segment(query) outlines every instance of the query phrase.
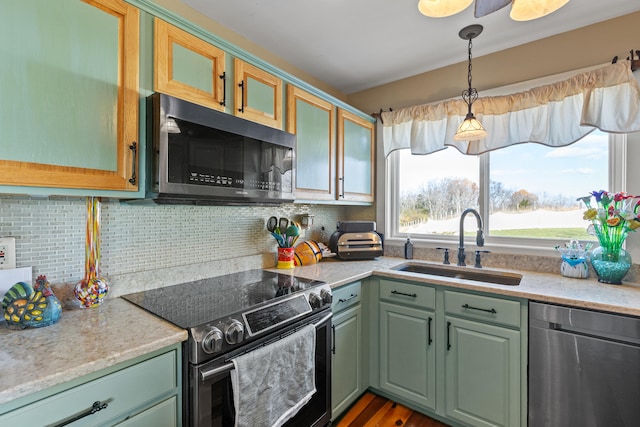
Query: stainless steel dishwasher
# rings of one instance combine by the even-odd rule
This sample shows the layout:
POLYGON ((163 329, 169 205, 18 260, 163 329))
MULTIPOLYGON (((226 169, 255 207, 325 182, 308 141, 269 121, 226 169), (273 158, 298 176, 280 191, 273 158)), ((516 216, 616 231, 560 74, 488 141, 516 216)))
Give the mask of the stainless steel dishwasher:
POLYGON ((531 302, 529 308, 530 321, 529 328, 529 411, 528 415, 529 427, 547 426, 552 427, 609 427, 640 426, 640 318, 575 308, 531 302))

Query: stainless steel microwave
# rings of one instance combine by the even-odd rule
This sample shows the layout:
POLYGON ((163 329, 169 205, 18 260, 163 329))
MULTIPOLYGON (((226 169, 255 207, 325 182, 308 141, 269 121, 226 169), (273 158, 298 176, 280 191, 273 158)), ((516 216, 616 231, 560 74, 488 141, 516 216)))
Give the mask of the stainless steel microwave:
POLYGON ((155 93, 147 98, 148 169, 146 199, 159 204, 274 205, 294 201, 295 163, 295 135, 163 94, 155 93))

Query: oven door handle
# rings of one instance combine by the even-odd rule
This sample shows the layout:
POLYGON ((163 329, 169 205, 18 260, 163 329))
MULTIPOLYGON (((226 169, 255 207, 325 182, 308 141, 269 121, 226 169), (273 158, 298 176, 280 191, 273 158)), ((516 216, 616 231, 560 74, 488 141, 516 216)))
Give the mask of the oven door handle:
MULTIPOLYGON (((218 367, 208 370, 200 372, 200 378, 201 382, 207 381, 210 377, 230 371, 235 368, 233 362, 230 362, 218 367)), ((320 325, 324 323, 332 317, 332 313, 331 312, 315 322, 316 328, 320 325)))
POLYGON ((203 382, 207 381, 210 377, 230 371, 234 368, 234 364, 231 362, 219 367, 211 369, 206 371, 202 371, 200 372, 201 382, 203 382))

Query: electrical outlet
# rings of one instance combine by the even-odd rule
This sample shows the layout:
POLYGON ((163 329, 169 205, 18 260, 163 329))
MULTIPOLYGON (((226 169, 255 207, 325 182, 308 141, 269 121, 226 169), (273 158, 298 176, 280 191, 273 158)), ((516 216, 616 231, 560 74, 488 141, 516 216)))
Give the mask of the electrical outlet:
POLYGON ((16 267, 16 259, 15 242, 15 238, 11 237, 6 237, 4 238, 0 238, 0 269, 11 269, 16 267))

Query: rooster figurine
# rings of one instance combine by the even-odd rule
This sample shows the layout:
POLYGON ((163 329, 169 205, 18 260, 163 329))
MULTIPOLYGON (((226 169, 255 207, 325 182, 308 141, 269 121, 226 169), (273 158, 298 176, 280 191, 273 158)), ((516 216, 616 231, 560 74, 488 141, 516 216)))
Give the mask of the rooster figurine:
POLYGON ((62 309, 59 299, 53 294, 49 283, 44 275, 39 275, 34 286, 24 282, 19 282, 9 289, 5 295, 2 302, 4 317, 8 324, 19 326, 23 328, 30 327, 44 327, 54 324, 60 320, 62 309))

